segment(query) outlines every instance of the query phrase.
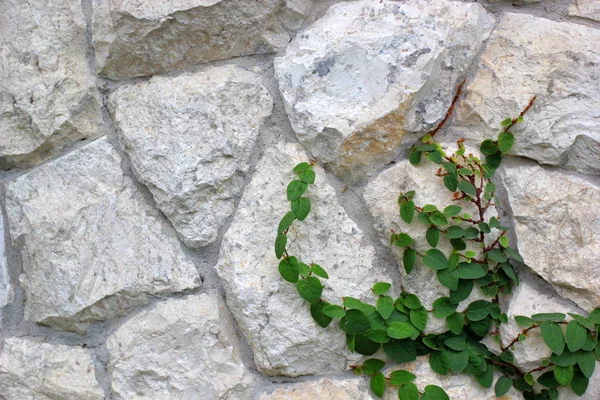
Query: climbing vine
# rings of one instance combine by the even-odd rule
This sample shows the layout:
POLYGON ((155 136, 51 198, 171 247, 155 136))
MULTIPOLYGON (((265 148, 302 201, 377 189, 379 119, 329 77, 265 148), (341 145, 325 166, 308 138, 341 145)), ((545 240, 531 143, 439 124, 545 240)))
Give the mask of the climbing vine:
MULTIPOLYGON (((415 239, 405 232, 391 232, 390 244, 401 249, 403 266, 407 274, 420 267, 434 271, 440 283, 449 289, 449 297, 441 297, 434 301, 432 311, 423 306, 418 294, 404 291, 395 299, 388 294, 392 285, 385 282, 376 283, 372 289, 373 305, 351 297, 343 297, 340 304, 331 304, 321 299, 323 288, 322 279, 329 279, 326 270, 315 263, 307 264, 287 252, 289 227, 297 220, 302 222, 311 212, 311 200, 305 195, 309 186, 315 183, 314 161, 300 163, 292 170, 296 177, 287 187, 287 198, 291 203, 291 210, 282 219, 278 227, 274 253, 280 261, 278 268, 282 278, 296 286, 299 295, 310 304, 310 313, 317 324, 325 328, 335 319, 339 320, 339 328, 346 333, 346 343, 349 351, 372 357, 381 348, 392 361, 400 364, 414 361, 420 356, 428 356, 430 368, 438 374, 460 373, 472 375, 483 388, 492 388, 495 373, 499 374, 494 387, 496 396, 503 396, 513 387, 522 393, 525 399, 558 399, 558 387, 568 387, 580 397, 586 390, 600 355, 599 331, 600 309, 596 309, 587 316, 570 313, 570 321, 564 313, 546 313, 514 317, 522 331, 508 343, 502 343, 498 326, 509 321, 499 304, 499 297, 511 293, 513 286, 520 285, 514 262, 524 262, 518 252, 510 246, 507 234, 509 228, 496 216, 488 217, 488 210, 495 207, 495 186, 490 179, 515 142, 510 128, 523 121, 524 115, 535 101, 535 96, 517 117, 504 119, 497 140, 488 139, 482 142, 480 148, 483 160, 466 152, 463 138, 457 142, 457 150, 449 156, 433 137, 451 113, 461 88, 442 123, 411 149, 409 160, 415 166, 425 159, 440 166, 435 174, 453 195, 454 202, 441 210, 431 204, 417 205, 418 194, 413 191, 398 194, 399 217, 407 224, 420 223, 427 227, 425 238, 429 248, 423 253, 417 250, 415 239), (533 330, 538 330, 552 354, 537 367, 530 370, 522 370, 514 362, 513 347, 516 343, 524 341, 533 330), (447 331, 441 334, 426 333, 430 314, 445 320, 447 331), (462 311, 458 311, 459 305, 469 297, 476 286, 489 300, 474 300, 462 311), (499 351, 493 352, 481 341, 489 335, 498 345, 499 351), (440 237, 447 237, 452 248, 449 254, 439 249, 440 237), (472 215, 465 212, 467 205, 477 211, 472 215)), ((400 400, 445 400, 450 398, 442 387, 428 384, 421 393, 414 382, 416 375, 403 369, 383 372, 387 362, 377 358, 369 358, 360 365, 353 366, 355 373, 370 376, 370 388, 376 396, 382 397, 387 387, 396 390, 400 400)))

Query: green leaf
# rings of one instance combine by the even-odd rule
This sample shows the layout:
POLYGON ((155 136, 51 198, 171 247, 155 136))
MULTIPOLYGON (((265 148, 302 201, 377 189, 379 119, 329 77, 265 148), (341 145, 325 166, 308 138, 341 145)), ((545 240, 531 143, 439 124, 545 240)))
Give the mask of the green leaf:
POLYGON ((510 132, 502 132, 499 134, 498 141, 498 146, 501 152, 504 154, 508 153, 512 147, 514 143, 514 135, 510 132))
POLYGON ((594 352, 581 350, 576 353, 577 363, 581 371, 586 378, 591 378, 594 372, 596 363, 596 359, 593 353, 594 352))
POLYGON ((429 213, 433 212, 437 210, 437 206, 436 206, 432 204, 427 204, 422 207, 423 211, 429 213))
POLYGON ((287 236, 284 234, 280 234, 276 236, 275 245, 275 252, 276 256, 278 259, 282 257, 286 249, 287 241, 287 236))
POLYGON ((512 119, 510 118, 506 118, 499 124, 503 127, 506 127, 511 125, 512 123, 512 119))
POLYGON ((458 252, 453 252, 450 256, 448 260, 449 260, 449 269, 451 270, 455 270, 458 265, 460 261, 460 256, 458 252))
POLYGON ((463 209, 459 206, 454 205, 450 205, 444 208, 444 215, 449 218, 452 217, 459 215, 462 210, 463 209))
MULTIPOLYGON (((469 279, 459 279, 459 281, 457 290, 450 291, 449 299, 451 303, 456 304, 460 303, 462 301, 467 299, 470 295, 472 291, 474 285, 473 281, 469 279)), ((459 273, 459 278, 460 278, 460 271, 459 273)))
POLYGON ((469 176, 473 175, 473 171, 471 169, 467 168, 461 168, 458 170, 458 174, 464 176, 469 176))
POLYGON ((501 360, 506 362, 509 363, 514 363, 514 357, 513 353, 509 350, 504 350, 500 355, 501 360))
POLYGON ((600 324, 600 308, 596 308, 588 315, 587 319, 591 322, 595 324, 600 324))
POLYGON ((443 182, 446 187, 449 191, 454 192, 457 190, 458 180, 456 175, 447 175, 443 177, 443 182))
POLYGON ((534 320, 528 317, 524 316, 515 316, 514 319, 519 326, 523 328, 529 328, 535 324, 534 320))
POLYGON ((322 312, 330 304, 326 302, 320 302, 315 304, 311 304, 310 308, 310 312, 312 317, 318 325, 322 327, 322 328, 326 328, 331 322, 332 318, 322 312))
POLYGON ((369 304, 364 303, 357 299, 347 296, 343 298, 344 307, 351 309, 356 309, 364 313, 367 317, 374 313, 376 309, 375 307, 369 304))
POLYGON ((559 325, 554 322, 548 321, 547 320, 541 323, 541 331, 542 337, 547 346, 555 353, 560 356, 563 353, 565 345, 564 335, 559 325))
POLYGON ((303 263, 299 263, 299 273, 303 278, 307 278, 310 274, 311 270, 309 266, 303 263))
POLYGON ((425 144, 417 146, 416 149, 418 151, 425 152, 429 152, 433 151, 437 149, 437 145, 432 143, 430 144, 425 144))
POLYGON ((418 216, 417 217, 420 222, 424 224, 429 225, 431 224, 428 214, 424 213, 420 213, 416 215, 418 216))
POLYGON ((457 172, 457 167, 455 163, 453 162, 446 162, 442 164, 442 167, 451 175, 455 175, 457 172))
POLYGON ((458 352, 454 351, 447 351, 448 356, 449 360, 449 368, 452 372, 459 373, 463 371, 467 367, 469 358, 468 357, 468 351, 462 351, 458 352))
POLYGON ((577 362, 576 353, 573 353, 568 351, 564 351, 561 355, 553 354, 551 354, 550 361, 559 366, 564 367, 572 366, 576 364, 577 364, 577 362))
POLYGON ((553 371, 549 371, 544 373, 538 377, 537 382, 541 385, 547 388, 556 388, 560 386, 556 379, 555 379, 553 371))
POLYGON ((281 234, 289 228, 295 219, 295 215, 291 211, 287 213, 286 213, 284 217, 281 220, 279 224, 277 232, 279 236, 281 234))
POLYGON ((447 218, 439 210, 434 212, 429 216, 429 218, 432 224, 439 226, 444 226, 448 224, 447 218))
POLYGON ((492 249, 486 253, 486 258, 489 258, 488 259, 499 263, 503 263, 507 261, 507 257, 506 256, 501 250, 497 249, 492 249))
POLYGON ((306 191, 308 187, 308 183, 298 180, 293 180, 288 184, 286 194, 287 192, 287 199, 290 201, 294 200, 298 198, 306 191))
POLYGON ((313 263, 311 266, 312 273, 325 279, 329 279, 328 275, 324 269, 318 265, 313 263))
POLYGON ((377 296, 385 294, 391 287, 391 284, 386 282, 379 282, 374 285, 372 290, 377 296))
POLYGON ((383 319, 387 319, 391 314, 394 309, 394 300, 389 296, 380 296, 377 302, 377 309, 379 313, 383 319))
POLYGON ((448 261, 445 255, 440 251, 436 249, 431 249, 426 252, 426 254, 423 259, 423 263, 428 267, 433 270, 440 270, 445 269, 449 267, 448 261))
POLYGON ((411 165, 415 166, 419 164, 421 160, 421 156, 422 154, 420 151, 412 150, 409 155, 409 161, 411 164, 411 165))
POLYGON ((419 398, 419 391, 417 386, 413 383, 408 383, 399 388, 398 393, 399 400, 418 400, 419 398))
POLYGON ((394 361, 400 363, 410 362, 416 360, 417 356, 415 342, 409 339, 405 339, 403 340, 392 340, 387 343, 383 344, 383 348, 385 353, 394 361))
POLYGON ((310 212, 311 208, 311 202, 309 198, 299 198, 291 201, 291 207, 292 211, 296 217, 299 221, 303 221, 307 217, 310 212))
POLYGON ((485 158, 486 162, 489 166, 490 167, 495 170, 496 169, 500 166, 502 159, 502 153, 499 151, 494 154, 490 155, 486 155, 485 158))
POLYGON ((460 263, 457 268, 459 278, 467 280, 468 279, 478 279, 483 277, 487 275, 487 269, 483 265, 472 262, 473 263, 460 263))
POLYGON ((443 159, 442 153, 438 150, 436 150, 431 152, 427 155, 427 157, 428 159, 436 164, 441 164, 443 159))
POLYGON ((449 371, 449 361, 447 351, 443 350, 439 351, 432 351, 429 356, 429 363, 432 370, 442 375, 447 375, 449 371))
POLYGON ((391 373, 390 378, 390 384, 396 386, 400 386, 405 384, 411 382, 416 379, 416 375, 404 370, 396 370, 391 373))
POLYGON ((441 387, 434 385, 429 385, 425 387, 425 391, 422 396, 420 400, 450 400, 448 395, 446 393, 441 387))
POLYGON ((436 227, 432 226, 427 229, 426 234, 426 239, 430 246, 432 247, 436 247, 439 240, 439 231, 436 227))
POLYGON ((446 232, 446 236, 451 239, 457 238, 461 238, 465 235, 465 231, 462 227, 458 226, 449 226, 446 232))
POLYGON ((418 333, 415 327, 411 324, 407 322, 394 322, 390 324, 387 330, 388 336, 394 339, 405 339, 410 337, 418 333))
POLYGON ((450 239, 450 242, 452 246, 455 250, 461 251, 466 249, 466 243, 462 240, 464 239, 456 238, 454 239, 450 239))
POLYGON ((489 139, 483 141, 480 147, 481 154, 482 153, 486 155, 490 155, 495 154, 498 150, 498 145, 493 141, 489 139))
POLYGON ((589 385, 589 379, 581 374, 576 372, 573 377, 570 383, 570 386, 574 393, 578 396, 583 396, 583 395, 586 391, 589 385))
POLYGON ((523 259, 518 252, 509 246, 504 250, 507 255, 512 258, 519 262, 523 262, 523 259))
POLYGON ((568 315, 581 324, 581 325, 590 330, 594 330, 594 324, 592 323, 586 318, 578 314, 572 313, 568 313, 568 315))
POLYGON ((468 346, 464 338, 460 337, 453 337, 446 339, 444 342, 445 345, 450 348, 457 351, 461 351, 465 350, 469 347, 468 346))
POLYGON ((481 386, 485 388, 491 388, 493 382, 494 374, 493 368, 488 367, 483 373, 475 376, 476 379, 481 386))
POLYGON ((457 270, 444 269, 437 271, 437 278, 440 283, 446 287, 452 290, 456 290, 458 287, 459 278, 457 270))
POLYGON ((554 372, 554 376, 556 380, 561 386, 565 386, 569 385, 569 384, 573 378, 574 374, 574 370, 573 366, 567 367, 565 367, 555 366, 554 372))
POLYGON ((307 162, 302 162, 298 164, 293 168, 293 172, 297 172, 296 173, 305 171, 311 168, 311 165, 307 162))
POLYGON ((380 360, 376 358, 368 358, 363 365, 363 373, 366 375, 373 375, 377 373, 382 370, 385 365, 385 361, 380 360))
POLYGON ((519 280, 518 276, 515 271, 513 266, 509 263, 505 263, 501 264, 501 267, 505 274, 518 286, 519 284, 519 280))
POLYGON ((346 315, 341 319, 339 325, 341 330, 348 334, 353 335, 358 335, 364 333, 370 329, 371 329, 371 324, 369 320, 365 314, 358 310, 351 309, 346 311, 346 315))
POLYGON ((441 319, 445 318, 452 314, 456 311, 457 305, 455 304, 451 304, 447 297, 440 297, 433 302, 434 316, 441 319))
POLYGON ((391 340, 387 334, 387 331, 384 329, 373 329, 366 333, 366 337, 372 341, 376 343, 380 343, 381 344, 389 342, 391 340))
POLYGON ((523 377, 526 382, 530 385, 533 385, 535 382, 535 380, 532 374, 528 373, 523 376, 523 377))
POLYGON ((491 302, 484 300, 477 300, 471 303, 470 303, 467 309, 466 313, 466 317, 471 321, 478 321, 482 320, 487 317, 490 313, 491 309, 491 302))
POLYGON ((414 249, 410 248, 406 248, 403 255, 403 262, 404 268, 407 274, 410 274, 413 269, 415 265, 416 259, 416 252, 414 249))
POLYGON ((299 264, 297 258, 292 256, 282 260, 279 264, 279 272, 283 279, 289 282, 294 283, 298 282, 299 276, 299 264))
MULTIPOLYGON (((409 319, 408 315, 399 311, 395 310, 396 311, 393 311, 389 318, 385 321, 388 325, 393 322, 405 322, 409 321, 409 319)), ((385 328, 387 329, 387 324, 385 328)))
POLYGON ((587 333, 586 329, 582 327, 579 323, 573 320, 568 323, 565 335, 566 337, 566 343, 569 351, 574 352, 582 348, 586 341, 587 337, 587 333))
POLYGON ((370 385, 371 389, 376 396, 380 398, 383 396, 385 389, 385 378, 383 374, 379 372, 372 376, 372 377, 370 381, 370 385))
POLYGON ((345 316, 346 314, 346 310, 342 307, 338 305, 332 305, 330 304, 323 308, 322 313, 332 318, 341 318, 345 316))
POLYGON ((322 292, 322 287, 321 283, 319 279, 315 277, 311 277, 297 282, 297 289, 300 296, 308 302, 312 304, 316 304, 320 299, 322 292))
POLYGON ((408 201, 400 206, 400 215, 402 219, 402 220, 409 224, 412 222, 414 215, 414 206, 415 206, 413 201, 408 201))
POLYGON ((560 322, 563 321, 566 317, 566 315, 562 313, 537 313, 539 314, 534 314, 530 317, 537 322, 550 321, 560 322))
POLYGON ((411 310, 410 313, 410 321, 415 327, 421 331, 425 331, 427 325, 428 317, 428 312, 424 307, 420 307, 422 308, 411 310))
POLYGON ((298 175, 299 179, 309 184, 313 184, 315 180, 316 176, 315 172, 311 169, 302 172, 299 172, 298 175))
POLYGON ((467 195, 476 196, 476 189, 473 184, 464 180, 461 180, 458 184, 458 188, 467 195))
POLYGON ((465 239, 472 239, 476 238, 479 234, 479 230, 473 227, 469 227, 465 229, 465 239))
POLYGON ((411 236, 405 233, 401 233, 397 235, 397 236, 395 244, 399 247, 404 247, 408 246, 413 243, 413 240, 411 236))
POLYGON ((484 233, 486 234, 491 232, 489 225, 485 222, 482 222, 478 224, 479 229, 484 233))
POLYGON ((346 334, 346 343, 348 348, 351 353, 354 353, 355 351, 355 335, 346 334))
POLYGON ((456 312, 446 318, 446 323, 448 327, 449 330, 453 333, 457 335, 461 333, 463 329, 464 325, 464 318, 462 313, 460 313, 456 312))
POLYGON ((407 308, 412 309, 417 309, 422 307, 421 301, 420 300, 417 295, 413 294, 409 294, 403 299, 403 303, 407 308))

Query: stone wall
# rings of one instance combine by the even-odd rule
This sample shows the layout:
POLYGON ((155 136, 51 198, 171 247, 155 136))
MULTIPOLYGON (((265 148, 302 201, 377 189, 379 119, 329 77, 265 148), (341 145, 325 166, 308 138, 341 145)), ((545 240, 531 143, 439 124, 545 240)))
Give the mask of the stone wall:
MULTIPOLYGON (((294 251, 327 267, 330 277, 323 295, 328 300, 347 295, 363 299, 375 281, 386 280, 417 293, 428 305, 446 289, 433 283, 426 269, 405 276, 397 255, 386 245, 389 229, 399 224, 396 193, 409 187, 429 202, 443 202, 446 190, 431 183, 431 166, 410 167, 406 149, 442 120, 461 80, 468 80, 450 124, 437 136, 445 144, 464 136, 472 146, 495 134, 502 118, 516 115, 535 94, 537 101, 517 130, 512 156, 497 176, 500 219, 515 228, 511 240, 525 258, 519 272, 522 284, 503 305, 509 316, 549 311, 586 313, 600 304, 600 7, 598 0, 477 1, 195 0, 133 2, 118 0, 3 0, 0 7, 0 399, 372 399, 367 382, 348 371, 361 358, 345 350, 343 333, 333 326, 322 330, 312 320, 307 306, 279 276, 272 248, 277 224, 287 206, 284 193, 293 165, 310 157, 318 160, 312 215, 292 234, 294 251)), ((408 366, 419 373, 418 385, 444 385, 453 399, 495 399, 468 376, 442 377, 432 373, 425 359, 408 366)), ((535 336, 515 349, 519 366, 533 365, 548 354, 535 336)), ((583 399, 600 399, 600 373, 596 373, 583 399)), ((512 340, 518 329, 513 322, 502 329, 503 340, 512 340)))

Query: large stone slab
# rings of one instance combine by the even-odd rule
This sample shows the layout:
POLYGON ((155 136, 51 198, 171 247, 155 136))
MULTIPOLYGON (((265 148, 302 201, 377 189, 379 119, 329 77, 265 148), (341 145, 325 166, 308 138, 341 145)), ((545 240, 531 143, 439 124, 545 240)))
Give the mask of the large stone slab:
MULTIPOLYGON (((10 282, 10 278, 8 274, 6 254, 5 247, 5 239, 3 214, 0 209, 0 316, 2 308, 6 306, 10 302, 11 302, 14 296, 14 291, 10 282)), ((2 324, 0 317, 0 326, 0 328, 2 324)))
MULTIPOLYGON (((346 369, 349 361, 355 362, 356 356, 345 351, 345 335, 334 322, 326 330, 318 326, 311 318, 308 304, 299 296, 295 287, 280 277, 273 247, 279 221, 289 210, 290 204, 286 198, 286 186, 295 177, 291 170, 299 162, 306 161, 307 157, 299 144, 286 144, 268 149, 256 169, 253 180, 247 185, 233 220, 222 242, 217 270, 226 291, 228 305, 252 349, 257 367, 265 374, 294 376, 308 374, 323 374, 346 369)), ((289 252, 304 262, 314 262, 326 269, 330 278, 321 280, 324 285, 323 299, 340 304, 344 295, 376 302, 370 288, 378 281, 392 281, 375 260, 375 251, 359 228, 348 216, 337 200, 334 190, 329 183, 322 168, 316 166, 317 180, 308 193, 312 202, 312 212, 306 220, 294 223, 289 231, 289 252)))
POLYGON ((275 71, 286 109, 297 137, 319 161, 332 164, 340 176, 352 180, 358 179, 384 165, 396 156, 406 132, 423 133, 436 125, 445 115, 459 83, 493 27, 493 20, 479 4, 452 2, 444 0, 432 2, 415 1, 399 2, 372 0, 340 3, 331 7, 325 16, 293 40, 287 48, 283 56, 275 60, 275 71))
POLYGON ((274 390, 266 390, 258 396, 257 400, 320 400, 324 399, 331 400, 371 400, 375 398, 371 393, 364 378, 354 377, 356 378, 347 378, 333 379, 329 378, 284 385, 274 390))
POLYGON ((39 400, 69 399, 88 400, 102 400, 106 398, 95 376, 94 358, 91 352, 80 347, 42 343, 26 338, 8 338, 4 342, 2 351, 0 355, 0 392, 3 399, 12 400, 34 399, 39 400))
POLYGON ((232 317, 218 294, 212 292, 165 300, 127 321, 106 341, 110 357, 107 367, 115 399, 250 399, 247 388, 253 381, 253 377, 240 358, 238 342, 232 317))
POLYGON ((600 188, 580 178, 554 170, 547 170, 539 166, 526 164, 522 165, 505 166, 501 174, 502 182, 507 191, 518 242, 518 248, 525 262, 532 270, 554 286, 560 295, 572 300, 582 308, 589 310, 600 306, 600 277, 597 272, 600 261, 600 233, 597 228, 600 223, 600 188))
POLYGON ((104 320, 125 313, 133 306, 146 303, 148 294, 159 294, 183 291, 200 285, 198 274, 192 262, 186 257, 172 232, 156 210, 151 207, 129 177, 124 176, 120 166, 121 158, 105 137, 20 177, 7 185, 7 211, 13 243, 20 249, 23 262, 23 273, 20 280, 26 294, 25 319, 57 328, 84 332, 91 322, 104 320))
POLYGON ((600 3, 596 0, 576 0, 569 6, 568 13, 569 15, 574 16, 600 21, 600 3))
POLYGON ((120 87, 110 98, 110 107, 125 150, 129 155, 135 176, 150 189, 159 208, 171 221, 184 242, 192 248, 210 244, 216 239, 219 229, 234 210, 235 200, 243 188, 243 176, 248 170, 260 127, 272 111, 273 100, 261 83, 260 77, 234 65, 209 69, 192 75, 184 75, 172 78, 155 77, 144 83, 120 87))
POLYGON ((515 143, 510 154, 531 158, 543 164, 565 165, 586 173, 600 173, 600 113, 600 81, 597 76, 600 65, 600 54, 597 50, 600 37, 599 30, 572 23, 556 22, 523 14, 506 13, 493 33, 480 60, 477 74, 466 90, 466 96, 456 111, 452 131, 453 135, 474 139, 478 141, 496 136, 503 119, 517 116, 535 94, 538 98, 525 117, 524 122, 510 129, 515 135, 515 143))
POLYGON ((87 44, 85 22, 80 2, 64 1, 53 1, 7 0, 0 3, 0 90, 0 169, 31 166, 57 153, 61 148, 82 138, 88 137, 98 132, 101 122, 101 100, 86 60, 87 44))
POLYGON ((299 27, 312 5, 312 0, 183 0, 164 2, 135 2, 119 0, 93 0, 93 45, 95 50, 97 71, 102 75, 112 79, 158 74, 171 70, 209 61, 226 59, 234 57, 277 52, 286 46, 295 30, 299 27))
MULTIPOLYGON (((444 185, 441 178, 434 176, 439 166, 424 159, 421 164, 415 167, 406 160, 401 161, 381 173, 364 188, 363 197, 375 221, 375 227, 383 244, 389 247, 390 231, 409 234, 414 240, 416 250, 423 254, 431 248, 426 240, 426 233, 428 226, 421 223, 415 218, 411 224, 405 223, 400 217, 398 199, 400 192, 416 191, 415 204, 421 207, 427 204, 432 204, 441 210, 452 204, 460 205, 463 209, 463 213, 478 215, 477 208, 470 203, 463 203, 457 204, 453 199, 453 194, 444 185)), ((392 251, 398 262, 398 269, 402 277, 402 284, 405 290, 411 293, 417 294, 426 308, 431 309, 434 301, 440 297, 448 297, 449 289, 442 285, 438 280, 435 272, 421 263, 419 257, 414 268, 410 274, 406 274, 402 261, 404 249, 393 246, 392 251)), ((429 315, 427 332, 441 333, 447 331, 445 320, 441 320, 429 315)), ((476 286, 470 297, 459 305, 458 311, 463 311, 471 301, 485 298, 476 286)), ((436 248, 448 255, 452 252, 452 247, 445 235, 441 235, 436 248)), ((481 254, 481 249, 472 242, 467 242, 467 249, 481 254)), ((495 209, 491 206, 485 214, 486 220, 497 215, 495 209)), ((464 227, 472 226, 467 223, 464 227)))

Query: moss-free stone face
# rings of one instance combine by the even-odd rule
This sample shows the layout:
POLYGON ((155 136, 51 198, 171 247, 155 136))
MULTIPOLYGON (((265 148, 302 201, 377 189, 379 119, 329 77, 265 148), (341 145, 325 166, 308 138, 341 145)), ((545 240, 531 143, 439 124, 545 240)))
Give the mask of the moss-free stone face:
POLYGON ((30 167, 54 155, 64 147, 78 140, 94 135, 99 131, 101 123, 101 100, 86 59, 87 45, 85 21, 80 2, 55 0, 51 1, 33 1, 7 0, 0 3, 0 82, 0 170, 16 167, 30 167))
POLYGON ((186 256, 169 226, 150 205, 133 183, 121 170, 122 159, 105 137, 17 178, 7 185, 7 212, 13 244, 20 249, 23 262, 23 272, 19 280, 26 294, 25 319, 61 329, 84 333, 91 322, 104 320, 126 313, 131 307, 147 303, 147 294, 165 294, 198 287, 200 279, 194 265, 186 256))
POLYGON ((494 21, 479 4, 453 2, 441 0, 433 2, 413 1, 402 2, 380 1, 342 2, 331 7, 325 16, 294 38, 283 55, 275 60, 275 73, 287 112, 297 137, 319 161, 331 164, 338 175, 352 183, 370 175, 397 156, 405 135, 412 133, 424 133, 434 127, 445 115, 458 85, 491 31, 494 21))
POLYGON ((169 219, 186 245, 196 247, 209 245, 216 240, 220 229, 233 212, 236 199, 243 189, 244 176, 248 171, 260 128, 271 113, 273 105, 272 98, 262 84, 260 76, 231 65, 207 69, 194 74, 186 74, 176 77, 155 77, 147 82, 121 87, 110 98, 110 107, 125 150, 129 154, 135 176, 150 189, 159 208, 169 219))
POLYGON ((4 341, 2 351, 0 355, 0 388, 2 397, 8 400, 37 399, 42 400, 61 399, 102 400, 106 397, 95 376, 94 358, 91 351, 77 346, 60 345, 40 342, 36 339, 23 337, 11 337, 4 341))
POLYGON ((207 0, 149 1, 136 2, 120 0, 95 0, 93 4, 93 45, 95 50, 97 71, 100 75, 114 79, 158 74, 200 63, 256 54, 274 53, 284 48, 310 9, 313 0, 207 0))

